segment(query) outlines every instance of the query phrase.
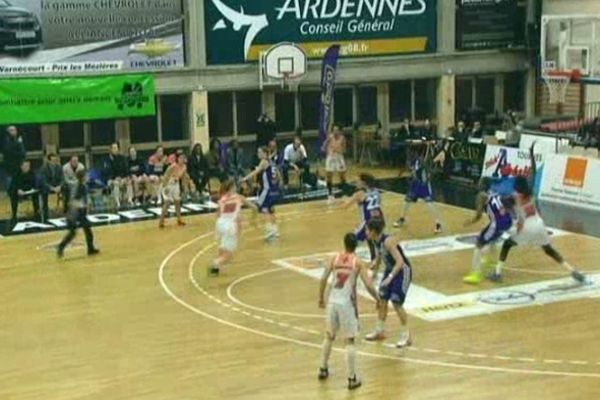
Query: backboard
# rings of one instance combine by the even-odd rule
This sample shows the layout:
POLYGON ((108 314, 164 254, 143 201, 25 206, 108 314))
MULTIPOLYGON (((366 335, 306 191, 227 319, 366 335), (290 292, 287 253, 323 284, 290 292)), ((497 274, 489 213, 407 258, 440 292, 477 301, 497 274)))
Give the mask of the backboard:
POLYGON ((283 42, 273 46, 266 51, 261 53, 259 59, 259 78, 261 91, 264 87, 281 85, 282 89, 296 87, 302 78, 306 74, 307 66, 307 58, 305 52, 296 44, 287 42, 283 42))
POLYGON ((565 71, 580 70, 582 79, 591 78, 600 78, 600 15, 544 15, 542 19, 541 32, 541 56, 542 70, 547 69, 565 71))

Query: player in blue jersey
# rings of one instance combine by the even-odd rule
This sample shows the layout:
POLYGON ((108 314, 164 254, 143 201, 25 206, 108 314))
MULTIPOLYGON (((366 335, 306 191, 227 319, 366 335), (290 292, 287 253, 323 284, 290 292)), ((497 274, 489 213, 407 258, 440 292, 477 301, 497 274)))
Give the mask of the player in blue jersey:
POLYGON ((384 223, 382 219, 372 218, 367 224, 367 236, 376 243, 377 257, 371 266, 376 274, 380 264, 384 264, 385 270, 379 288, 379 295, 381 300, 378 304, 378 318, 375 329, 372 333, 365 336, 366 340, 372 341, 385 339, 384 327, 388 311, 388 302, 391 302, 397 314, 401 324, 401 331, 396 347, 401 348, 411 345, 411 338, 407 323, 407 314, 403 306, 407 295, 412 278, 412 272, 411 265, 397 239, 384 233, 384 223))
POLYGON ((411 205, 421 199, 425 201, 429 208, 435 220, 435 234, 441 233, 442 229, 441 217, 437 208, 433 202, 433 193, 431 185, 431 173, 429 168, 423 155, 420 155, 411 162, 411 172, 412 176, 408 192, 405 197, 405 204, 403 214, 393 225, 395 227, 400 227, 405 224, 408 211, 411 205))
POLYGON ((485 251, 493 251, 496 243, 502 236, 506 232, 512 227, 513 219, 513 215, 508 211, 513 209, 515 199, 511 196, 503 197, 490 190, 491 179, 487 178, 482 178, 480 182, 480 190, 477 196, 476 203, 476 213, 474 217, 465 222, 465 227, 477 223, 482 217, 485 211, 490 221, 485 228, 481 231, 477 238, 476 245, 473 255, 471 273, 463 278, 464 282, 470 284, 478 284, 483 280, 484 276, 481 269, 482 259, 482 253, 485 251))
POLYGON ((259 176, 260 184, 260 189, 256 200, 259 211, 264 215, 266 220, 265 225, 265 240, 270 241, 280 236, 276 222, 275 210, 274 208, 279 194, 279 184, 280 180, 279 171, 270 160, 267 148, 263 146, 258 149, 257 153, 259 160, 258 166, 241 181, 251 181, 254 177, 259 176))
POLYGON ((359 175, 356 192, 342 204, 343 209, 355 204, 358 206, 359 214, 359 222, 355 232, 358 241, 362 242, 366 241, 369 247, 372 262, 376 258, 376 252, 374 242, 368 239, 366 231, 366 227, 369 220, 373 218, 379 218, 383 219, 383 212, 381 208, 381 198, 380 193, 375 187, 376 181, 372 174, 363 173, 359 175))

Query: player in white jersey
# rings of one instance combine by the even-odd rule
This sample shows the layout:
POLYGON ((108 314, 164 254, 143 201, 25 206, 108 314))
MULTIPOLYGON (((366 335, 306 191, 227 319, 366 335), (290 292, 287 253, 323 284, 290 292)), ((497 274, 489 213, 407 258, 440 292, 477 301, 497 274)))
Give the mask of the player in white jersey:
POLYGON ((326 316, 326 332, 323 344, 321 365, 318 376, 319 380, 326 380, 329 375, 328 363, 335 338, 338 332, 345 338, 346 346, 346 358, 348 374, 348 389, 352 390, 361 386, 361 381, 357 378, 355 364, 356 355, 355 338, 358 334, 359 328, 356 292, 357 278, 360 277, 372 297, 379 303, 379 297, 368 274, 368 267, 354 254, 358 243, 355 233, 347 233, 344 238, 345 251, 337 254, 326 267, 320 282, 319 299, 319 308, 327 307, 326 316), (332 273, 334 277, 326 307, 325 294, 328 280, 332 273))
POLYGON ((585 282, 585 276, 567 262, 559 252, 552 246, 549 235, 544 222, 538 212, 534 202, 534 195, 531 185, 525 177, 516 177, 515 182, 516 213, 518 216, 517 227, 516 231, 503 244, 498 262, 496 266, 496 270, 488 278, 495 282, 502 282, 502 270, 511 248, 518 245, 522 245, 540 246, 546 254, 562 267, 569 271, 573 279, 581 283, 585 282))
POLYGON ((254 211, 258 210, 256 205, 237 193, 234 180, 228 179, 221 184, 221 197, 218 202, 217 217, 215 228, 219 242, 218 256, 213 261, 209 270, 209 273, 214 276, 218 275, 221 268, 232 259, 234 253, 237 248, 241 225, 240 213, 243 206, 251 207, 254 211))

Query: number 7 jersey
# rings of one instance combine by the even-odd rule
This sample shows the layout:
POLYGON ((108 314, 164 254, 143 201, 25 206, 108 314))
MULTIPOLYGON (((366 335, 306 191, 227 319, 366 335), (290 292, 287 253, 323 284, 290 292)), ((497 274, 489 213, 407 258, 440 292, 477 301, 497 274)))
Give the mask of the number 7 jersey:
POLYGON ((356 255, 351 253, 338 253, 333 260, 332 274, 333 272, 333 283, 330 290, 329 299, 329 304, 348 305, 354 305, 356 302, 356 290, 357 278, 359 270, 357 263, 356 255))

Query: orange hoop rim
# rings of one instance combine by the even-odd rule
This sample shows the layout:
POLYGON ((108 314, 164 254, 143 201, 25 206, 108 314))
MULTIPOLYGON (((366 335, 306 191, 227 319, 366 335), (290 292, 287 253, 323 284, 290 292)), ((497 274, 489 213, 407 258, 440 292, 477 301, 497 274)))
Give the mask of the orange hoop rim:
POLYGON ((564 77, 568 78, 572 81, 576 82, 580 80, 581 78, 581 72, 579 69, 567 70, 562 70, 554 69, 552 70, 546 70, 543 72, 543 76, 546 77, 564 77))

